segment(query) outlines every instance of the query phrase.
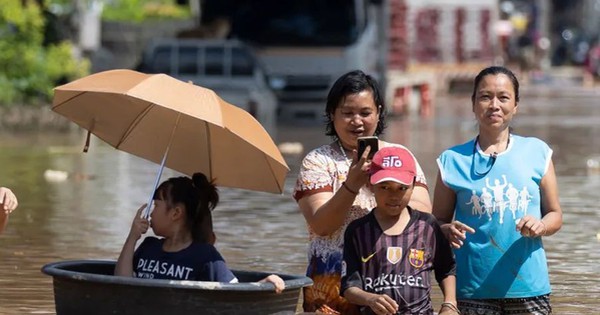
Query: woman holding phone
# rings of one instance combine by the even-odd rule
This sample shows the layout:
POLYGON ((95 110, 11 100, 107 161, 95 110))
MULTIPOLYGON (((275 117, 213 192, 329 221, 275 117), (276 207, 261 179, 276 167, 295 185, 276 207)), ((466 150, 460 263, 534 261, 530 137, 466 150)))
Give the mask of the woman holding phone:
MULTIPOLYGON (((373 195, 366 187, 370 162, 368 158, 371 148, 366 148, 362 155, 358 155, 358 137, 379 136, 385 128, 385 107, 376 81, 370 76, 359 70, 354 70, 339 77, 329 92, 325 109, 326 125, 326 135, 331 136, 333 141, 309 152, 303 159, 293 195, 307 223, 310 241, 307 274, 314 282, 313 286, 304 289, 304 312, 322 312, 328 314, 358 314, 358 309, 339 295, 340 282, 342 270, 343 235, 346 227, 350 222, 367 214, 376 205, 373 195)), ((431 213, 431 204, 424 174, 417 162, 417 170, 416 184, 409 204, 412 208, 431 213)), ((393 146, 402 146, 378 140, 378 147, 393 146)))

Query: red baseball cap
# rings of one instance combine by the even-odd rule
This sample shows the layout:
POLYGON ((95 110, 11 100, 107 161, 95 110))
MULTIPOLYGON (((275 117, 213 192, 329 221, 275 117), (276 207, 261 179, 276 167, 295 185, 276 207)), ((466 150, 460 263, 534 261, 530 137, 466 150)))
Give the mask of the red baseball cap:
POLYGON ((370 183, 374 185, 386 181, 391 181, 406 185, 411 185, 413 182, 416 175, 416 165, 414 157, 407 149, 400 147, 385 147, 376 152, 372 160, 370 168, 370 183))

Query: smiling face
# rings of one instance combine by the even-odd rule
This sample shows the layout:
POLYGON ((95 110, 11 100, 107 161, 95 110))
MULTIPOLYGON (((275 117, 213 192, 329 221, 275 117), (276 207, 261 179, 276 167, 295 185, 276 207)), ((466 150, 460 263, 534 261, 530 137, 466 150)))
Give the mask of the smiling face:
POLYGON ((477 86, 472 100, 473 104, 473 111, 479 123, 480 129, 503 130, 507 128, 517 111, 517 99, 515 95, 515 89, 513 84, 507 75, 500 73, 498 74, 488 74, 483 77, 477 86))
POLYGON ((372 91, 368 90, 364 90, 358 93, 348 95, 342 99, 340 104, 333 113, 332 117, 333 125, 341 142, 346 149, 357 149, 357 138, 361 136, 370 136, 374 135, 379 121, 379 114, 378 107, 375 102, 372 91))
POLYGON ((372 185, 371 189, 374 195, 377 205, 377 210, 381 215, 388 216, 399 216, 408 204, 413 191, 414 183, 410 185, 406 185, 391 181, 385 181, 378 184, 372 185))

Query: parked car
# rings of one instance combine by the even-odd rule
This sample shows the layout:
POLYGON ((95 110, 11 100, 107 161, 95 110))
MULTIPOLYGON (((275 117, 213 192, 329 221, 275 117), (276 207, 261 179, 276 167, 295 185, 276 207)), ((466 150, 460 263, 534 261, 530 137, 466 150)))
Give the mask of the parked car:
POLYGON ((265 128, 272 136, 275 129, 277 110, 277 98, 266 82, 263 70, 249 47, 236 40, 190 39, 176 39, 157 39, 152 41, 143 53, 142 61, 136 70, 147 73, 164 73, 184 81, 190 81, 200 86, 214 90, 221 98, 230 103, 242 108, 252 114, 265 128))

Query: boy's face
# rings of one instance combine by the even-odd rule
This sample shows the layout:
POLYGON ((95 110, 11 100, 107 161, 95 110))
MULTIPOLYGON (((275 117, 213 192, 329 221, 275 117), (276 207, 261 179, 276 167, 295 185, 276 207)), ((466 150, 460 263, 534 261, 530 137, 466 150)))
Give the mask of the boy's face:
POLYGON ((406 185, 391 181, 385 181, 371 186, 371 189, 374 195, 377 205, 377 209, 383 214, 391 216, 400 215, 408 204, 413 191, 414 183, 410 185, 406 185))

